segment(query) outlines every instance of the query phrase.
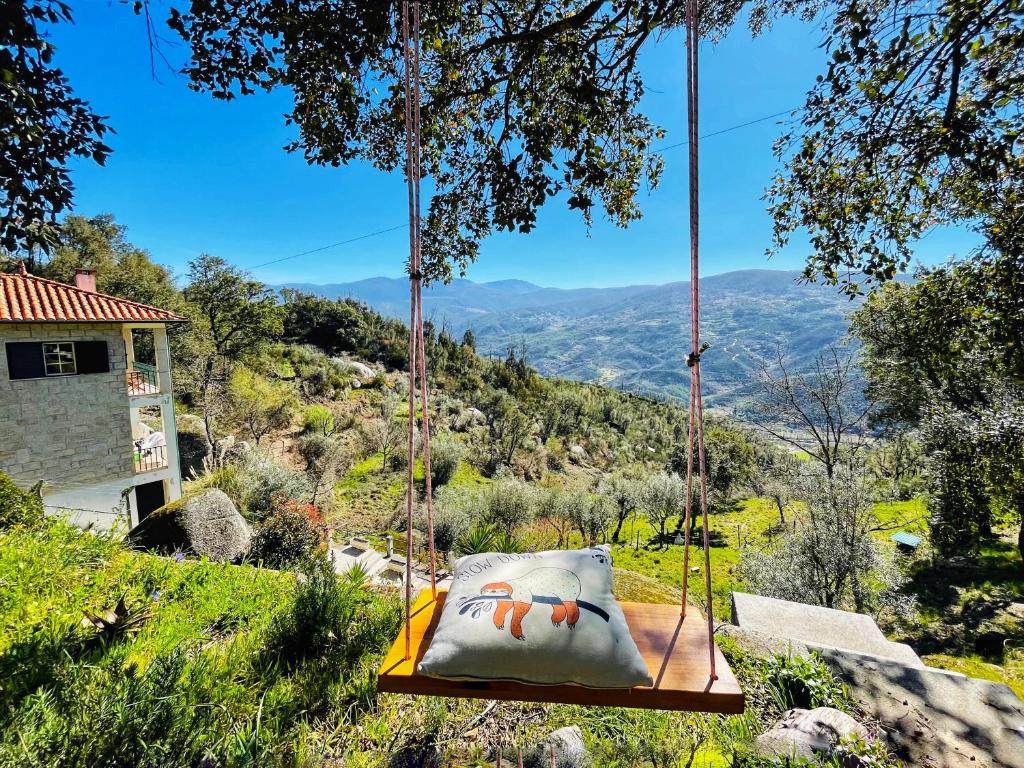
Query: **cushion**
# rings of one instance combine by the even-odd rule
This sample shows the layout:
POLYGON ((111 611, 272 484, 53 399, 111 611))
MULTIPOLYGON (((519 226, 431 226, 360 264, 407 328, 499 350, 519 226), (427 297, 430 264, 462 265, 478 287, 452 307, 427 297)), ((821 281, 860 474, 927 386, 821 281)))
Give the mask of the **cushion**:
POLYGON ((462 557, 455 565, 451 587, 431 642, 417 669, 422 675, 461 680, 503 680, 536 684, 575 684, 597 688, 627 688, 654 683, 630 633, 622 612, 612 594, 612 561, 606 546, 573 551, 551 551, 518 554, 486 553, 462 557))

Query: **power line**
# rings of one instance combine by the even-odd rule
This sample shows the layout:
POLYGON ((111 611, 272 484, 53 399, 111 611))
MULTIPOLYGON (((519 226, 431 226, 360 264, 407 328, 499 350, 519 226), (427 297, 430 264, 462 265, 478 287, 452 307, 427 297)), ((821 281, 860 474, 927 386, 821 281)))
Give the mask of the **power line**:
MULTIPOLYGON (((790 114, 797 108, 792 108, 761 117, 699 136, 700 139, 706 139, 754 125, 775 118, 790 114)), ((653 151, 659 153, 688 145, 690 141, 683 141, 653 151)))
MULTIPOLYGON (((404 223, 337 242, 251 266, 245 268, 253 270, 350 244, 363 240, 407 228, 409 224, 404 223)), ((700 139, 711 138, 789 114, 797 108, 792 108, 721 129, 699 136, 700 139)), ((661 153, 688 145, 688 140, 654 150, 654 154, 661 153)))
POLYGON ((407 228, 409 224, 402 224, 364 234, 341 241, 273 260, 245 268, 250 269, 256 269, 275 264, 292 259, 309 255, 356 242, 402 229, 407 228))

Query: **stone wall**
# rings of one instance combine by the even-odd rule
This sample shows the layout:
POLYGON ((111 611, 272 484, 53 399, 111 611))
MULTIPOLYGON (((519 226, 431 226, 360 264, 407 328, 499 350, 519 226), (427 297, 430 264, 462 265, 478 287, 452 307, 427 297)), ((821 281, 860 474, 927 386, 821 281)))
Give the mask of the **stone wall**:
POLYGON ((2 323, 0 327, 0 469, 10 475, 17 484, 27 486, 43 479, 49 488, 96 483, 133 475, 133 446, 126 379, 126 360, 121 325, 112 323, 2 323), (106 340, 110 366, 108 373, 10 381, 4 344, 8 342, 81 341, 106 340))

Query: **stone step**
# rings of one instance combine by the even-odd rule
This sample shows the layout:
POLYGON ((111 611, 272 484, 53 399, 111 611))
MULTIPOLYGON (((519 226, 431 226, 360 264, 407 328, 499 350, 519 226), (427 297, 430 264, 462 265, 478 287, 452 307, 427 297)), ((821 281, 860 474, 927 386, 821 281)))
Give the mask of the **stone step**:
POLYGON ((891 660, 913 667, 924 668, 924 663, 910 646, 888 640, 870 616, 733 591, 732 596, 732 623, 741 628, 776 637, 800 641, 813 648, 833 648, 891 660))

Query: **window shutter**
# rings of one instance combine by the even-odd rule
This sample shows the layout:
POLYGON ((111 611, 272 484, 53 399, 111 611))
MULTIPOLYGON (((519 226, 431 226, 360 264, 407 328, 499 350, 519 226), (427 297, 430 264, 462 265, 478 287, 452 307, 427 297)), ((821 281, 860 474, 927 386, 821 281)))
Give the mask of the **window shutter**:
POLYGON ((110 371, 107 341, 76 341, 75 346, 75 354, 78 374, 106 373, 110 371))
POLYGON ((42 378, 46 375, 43 361, 42 344, 38 342, 16 342, 6 344, 6 350, 9 376, 11 380, 21 379, 42 378))

